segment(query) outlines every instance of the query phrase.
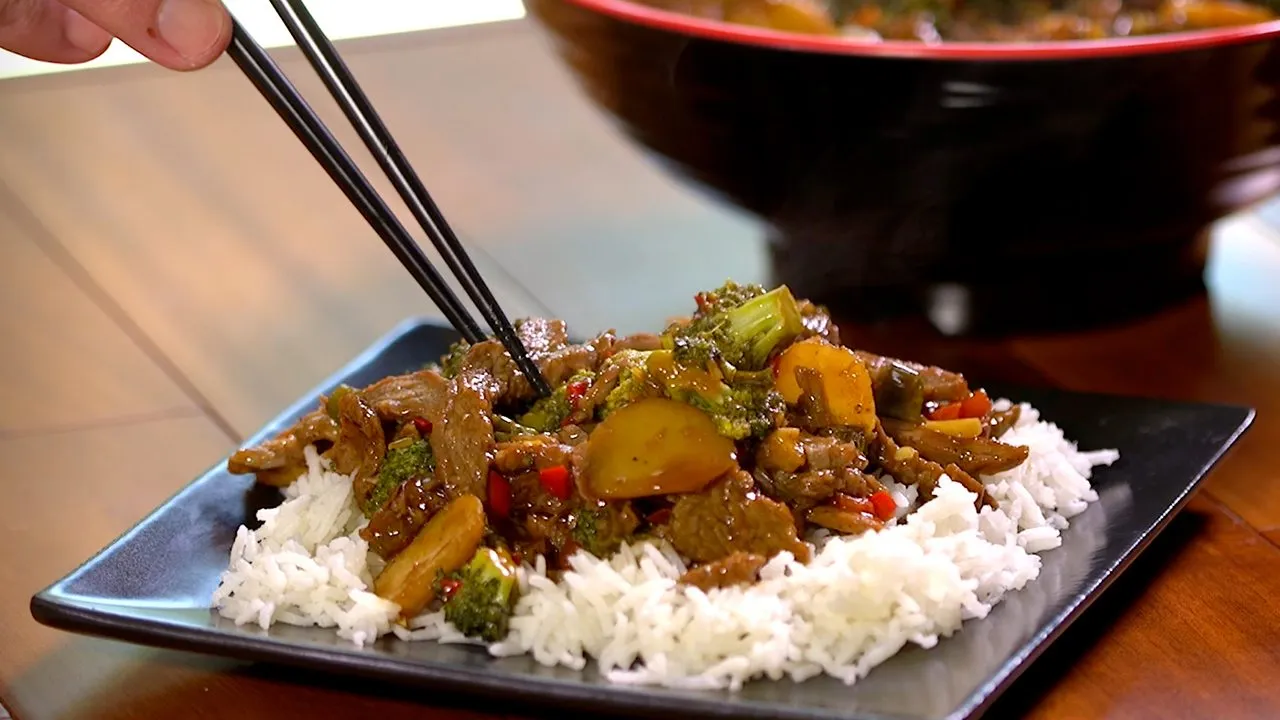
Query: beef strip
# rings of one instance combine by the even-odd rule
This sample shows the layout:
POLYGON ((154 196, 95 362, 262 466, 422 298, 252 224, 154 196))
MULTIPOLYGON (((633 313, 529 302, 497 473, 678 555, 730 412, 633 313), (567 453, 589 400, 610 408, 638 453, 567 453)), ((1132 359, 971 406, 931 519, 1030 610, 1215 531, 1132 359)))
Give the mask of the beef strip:
POLYGON ((739 469, 729 473, 701 493, 682 495, 673 506, 669 527, 670 539, 677 551, 696 562, 712 562, 738 551, 771 556, 783 550, 790 551, 800 562, 808 562, 810 548, 798 539, 796 525, 790 510, 784 505, 756 492, 751 476, 739 469))
POLYGON ((546 435, 518 436, 510 441, 497 444, 494 449, 493 467, 502 474, 509 475, 529 470, 548 468, 569 463, 572 447, 558 442, 553 437, 546 435))
MULTIPOLYGON (((499 404, 516 404, 533 401, 537 394, 498 340, 486 340, 469 348, 462 363, 461 373, 481 371, 493 378, 497 385, 497 391, 493 401, 499 404)), ((598 365, 599 354, 591 345, 567 345, 533 359, 547 381, 553 387, 557 387, 579 371, 593 369, 598 365)))
POLYGON ((953 463, 945 467, 924 458, 914 448, 898 446, 878 422, 875 447, 877 464, 900 483, 917 486, 923 500, 931 500, 943 473, 977 496, 976 505, 980 508, 984 505, 994 508, 999 506, 987 493, 985 486, 953 463))
POLYGON ((1010 445, 985 437, 960 438, 904 422, 885 419, 881 422, 885 430, 896 443, 916 449, 925 459, 944 465, 955 464, 970 475, 990 475, 1017 467, 1029 457, 1029 447, 1010 445))
POLYGON ((490 416, 497 387, 493 378, 482 371, 466 370, 451 381, 450 396, 440 425, 433 430, 431 441, 436 460, 436 478, 440 480, 451 500, 467 493, 484 499, 491 452, 494 446, 493 424, 490 416))
POLYGON ((824 307, 815 304, 809 300, 804 299, 796 301, 798 306, 802 320, 807 332, 807 336, 820 336, 833 345, 840 345, 840 337, 838 327, 832 320, 828 310, 824 307))
POLYGON ((621 349, 629 349, 641 351, 648 351, 657 350, 662 348, 662 338, 660 334, 642 332, 630 335, 620 339, 615 344, 615 351, 621 349))
POLYGON ((917 371, 923 387, 925 401, 950 402, 965 399, 970 392, 965 378, 961 375, 938 367, 900 360, 855 349, 855 354, 867 368, 873 379, 887 377, 889 367, 894 361, 917 371))
POLYGON ((563 348, 569 344, 567 326, 563 320, 532 317, 522 320, 517 324, 516 333, 531 358, 536 360, 559 350, 563 348))
POLYGON ((292 427, 254 447, 241 449, 231 456, 227 463, 228 471, 233 474, 256 474, 258 482, 279 487, 287 486, 306 470, 304 450, 309 445, 323 442, 332 444, 338 437, 338 423, 328 416, 323 407, 305 415, 292 427))
POLYGON ((597 407, 604 403, 609 393, 617 387, 621 373, 621 366, 614 364, 609 364, 593 382, 577 403, 566 419, 565 423, 579 424, 591 421, 594 417, 597 407))
POLYGON ((361 393, 383 421, 401 423, 420 416, 435 425, 440 423, 449 395, 449 381, 434 370, 424 370, 416 372, 387 377, 365 388, 361 393))
POLYGON ((339 433, 330 455, 336 472, 352 477, 354 496, 361 507, 375 488, 378 473, 386 453, 387 447, 382 423, 376 412, 364 399, 359 392, 352 391, 341 395, 337 401, 339 433))
POLYGON ((993 411, 987 421, 986 427, 984 429, 986 433, 990 438, 999 439, 1015 425, 1020 417, 1021 405, 1014 405, 1007 410, 1001 411, 993 411))
POLYGON ((392 495, 388 502, 371 517, 367 525, 360 530, 360 536, 369 543, 370 549, 384 559, 392 558, 410 544, 427 521, 450 501, 442 483, 431 477, 416 477, 402 484, 392 495))
POLYGON ((882 487, 879 482, 862 471, 869 465, 858 444, 833 437, 808 434, 796 428, 779 428, 766 437, 757 450, 755 478, 766 494, 789 505, 801 518, 806 510, 829 499, 838 492, 864 498, 882 487))
POLYGON ((742 584, 751 584, 757 581, 760 569, 769 561, 764 555, 741 552, 735 552, 719 560, 701 565, 688 571, 679 579, 678 583, 697 587, 706 593, 715 588, 724 588, 742 584))

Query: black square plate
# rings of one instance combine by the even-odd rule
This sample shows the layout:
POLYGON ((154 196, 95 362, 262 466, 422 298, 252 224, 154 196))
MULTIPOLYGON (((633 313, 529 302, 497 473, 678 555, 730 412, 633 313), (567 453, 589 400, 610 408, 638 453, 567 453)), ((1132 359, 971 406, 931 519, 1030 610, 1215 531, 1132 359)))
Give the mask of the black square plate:
MULTIPOLYGON (((1118 448, 1122 457, 1114 466, 1096 468, 1093 482, 1101 499, 1073 520, 1060 548, 1044 553, 1041 576, 1021 591, 1010 594, 986 619, 967 622, 959 633, 928 651, 909 646, 851 688, 826 677, 804 683, 757 681, 738 693, 681 691, 608 685, 589 664, 584 672, 539 666, 529 657, 492 659, 481 648, 384 639, 363 650, 323 629, 276 626, 268 633, 255 626, 237 627, 208 608, 239 525, 253 522, 257 509, 280 501, 278 493, 254 487, 251 477, 228 475, 222 462, 201 476, 91 560, 32 599, 31 610, 37 621, 54 627, 138 643, 299 666, 589 712, 739 718, 956 720, 976 716, 1100 594, 1182 507, 1205 475, 1252 423, 1251 409, 1043 390, 994 389, 1012 399, 1030 402, 1085 449, 1118 448)), ((451 329, 414 319, 401 325, 256 434, 251 442, 271 436, 314 407, 318 396, 343 382, 360 387, 387 375, 410 371, 440 357, 456 336, 451 329)))

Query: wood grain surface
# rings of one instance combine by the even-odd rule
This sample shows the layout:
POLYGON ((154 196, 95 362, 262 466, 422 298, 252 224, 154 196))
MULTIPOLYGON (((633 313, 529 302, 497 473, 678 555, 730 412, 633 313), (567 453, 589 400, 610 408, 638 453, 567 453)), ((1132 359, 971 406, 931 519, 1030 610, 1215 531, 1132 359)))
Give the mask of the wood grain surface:
MULTIPOLYGON (((0 368, 0 505, 8 511, 0 529, 0 701, 17 720, 77 718, 482 718, 525 715, 521 708, 475 707, 429 693, 73 636, 36 625, 26 609, 29 597, 113 539, 283 407, 400 320, 435 312, 229 62, 186 76, 138 66, 0 83, 0 332, 7 342, 0 368)), ((1280 236, 1254 216, 1224 221, 1216 232, 1206 295, 1123 327, 987 342, 939 339, 918 321, 843 329, 852 343, 956 368, 977 377, 1085 390, 1250 404, 1259 410, 1254 428, 1211 476, 1205 489, 1141 558, 991 710, 991 718, 1280 718, 1280 321, 1280 236)), ((513 314, 552 313, 585 332, 650 328, 687 306, 690 293, 728 278, 764 279, 762 232, 749 220, 684 190, 624 140, 579 97, 538 34, 522 22, 347 43, 346 55, 513 314)), ((281 52, 282 65, 309 94, 321 91, 295 53, 281 52)), ((346 143, 355 143, 332 107, 316 103, 346 143)))

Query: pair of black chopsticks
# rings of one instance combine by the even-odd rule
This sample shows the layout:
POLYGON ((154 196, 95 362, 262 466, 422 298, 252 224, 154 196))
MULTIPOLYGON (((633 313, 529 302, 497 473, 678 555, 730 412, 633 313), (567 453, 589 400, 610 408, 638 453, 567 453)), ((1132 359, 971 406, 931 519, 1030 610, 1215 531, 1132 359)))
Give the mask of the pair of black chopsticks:
MULTIPOLYGON (((271 4, 311 64, 450 269, 519 368, 540 395, 548 395, 552 391, 523 346, 510 323, 454 233, 338 53, 300 0, 270 0, 271 4)), ((485 334, 377 192, 272 59, 238 22, 233 21, 233 37, 227 53, 283 119, 466 341, 476 343, 486 339, 485 334)))

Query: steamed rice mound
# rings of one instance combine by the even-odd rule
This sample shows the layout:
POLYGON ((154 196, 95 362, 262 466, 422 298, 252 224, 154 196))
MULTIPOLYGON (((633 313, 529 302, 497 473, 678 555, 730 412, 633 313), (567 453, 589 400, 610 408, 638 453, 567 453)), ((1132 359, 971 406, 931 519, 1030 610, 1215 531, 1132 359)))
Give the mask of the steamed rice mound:
MULTIPOLYGON (((698 689, 738 688, 756 678, 803 680, 824 673, 851 684, 910 643, 927 648, 960 629, 964 620, 984 617, 1009 591, 1017 591, 1039 576, 1040 553, 1058 547, 1071 519, 1099 497, 1089 483, 1093 466, 1112 464, 1120 455, 1114 450, 1082 452, 1032 407, 1023 403, 1019 420, 1001 440, 1030 448, 1029 460, 1011 470, 981 479, 1000 508, 975 509, 975 495, 944 476, 932 500, 916 508, 915 489, 885 480, 899 507, 899 518, 881 531, 850 537, 812 534, 816 552, 806 565, 784 552, 772 557, 754 585, 703 590, 676 582, 688 567, 669 544, 648 542, 626 545, 606 561, 579 551, 558 584, 549 580, 542 557, 517 569, 521 591, 506 639, 487 648, 495 656, 528 654, 543 665, 584 669, 589 658, 610 682, 698 689)), ((367 522, 354 503, 350 478, 335 472, 309 447, 307 473, 286 489, 282 505, 258 512, 259 529, 240 528, 212 605, 221 616, 268 630, 274 623, 331 628, 361 647, 391 633, 402 641, 473 642, 449 626, 441 613, 425 613, 403 626, 395 622, 400 608, 370 591, 381 562, 357 532, 367 522)))

